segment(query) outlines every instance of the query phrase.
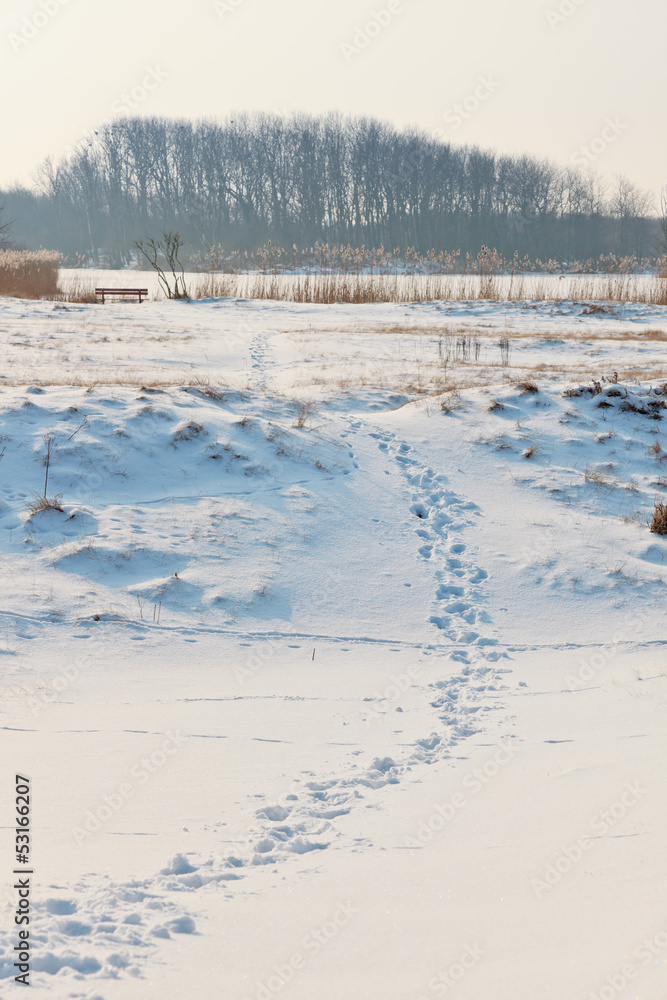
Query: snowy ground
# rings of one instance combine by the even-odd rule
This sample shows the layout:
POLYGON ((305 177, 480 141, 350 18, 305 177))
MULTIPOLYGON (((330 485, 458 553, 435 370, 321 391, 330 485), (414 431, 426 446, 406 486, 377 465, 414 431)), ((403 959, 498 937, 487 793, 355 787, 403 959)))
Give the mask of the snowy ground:
POLYGON ((31 777, 34 845, 32 984, 46 997, 108 1000, 159 997, 415 1000, 443 996, 472 1000, 664 999, 667 937, 664 769, 667 678, 666 540, 647 530, 655 499, 667 498, 666 308, 578 303, 451 303, 411 306, 324 307, 240 301, 69 306, 0 299, 0 330, 4 351, 0 421, 0 606, 3 894, 0 927, 0 998, 14 996, 14 773, 31 777), (46 494, 62 509, 39 509, 49 440, 52 450, 46 494))

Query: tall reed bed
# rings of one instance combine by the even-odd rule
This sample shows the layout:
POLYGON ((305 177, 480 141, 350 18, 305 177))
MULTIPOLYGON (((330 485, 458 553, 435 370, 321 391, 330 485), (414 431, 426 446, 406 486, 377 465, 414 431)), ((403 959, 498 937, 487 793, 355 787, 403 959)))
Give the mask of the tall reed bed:
POLYGON ((326 274, 284 275, 256 273, 252 274, 195 276, 190 286, 194 298, 238 298, 326 304, 341 303, 357 304, 487 300, 498 301, 588 301, 637 302, 655 305, 667 305, 667 278, 653 275, 603 275, 569 276, 543 275, 378 275, 326 274))
POLYGON ((54 298, 58 296, 59 258, 57 253, 43 250, 34 251, 0 250, 0 295, 12 296, 31 299, 54 298))

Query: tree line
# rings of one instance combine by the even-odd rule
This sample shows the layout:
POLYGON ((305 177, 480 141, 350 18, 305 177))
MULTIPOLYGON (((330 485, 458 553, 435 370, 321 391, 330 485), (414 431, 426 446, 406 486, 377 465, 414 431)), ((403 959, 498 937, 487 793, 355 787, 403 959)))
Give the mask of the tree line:
POLYGON ((534 258, 574 261, 610 254, 649 257, 661 252, 661 228, 650 196, 622 176, 608 183, 594 173, 525 155, 506 155, 474 146, 456 146, 416 129, 399 130, 377 119, 332 113, 322 116, 252 113, 221 120, 194 121, 159 117, 121 117, 108 122, 58 163, 49 159, 38 168, 34 186, 0 192, 0 201, 14 222, 14 239, 27 247, 47 246, 64 254, 117 265, 131 262, 134 241, 164 231, 179 232, 191 252, 220 244, 228 249, 253 250, 264 242, 303 248, 321 242, 371 246, 455 249, 476 254, 482 243, 509 257, 515 252, 534 258))

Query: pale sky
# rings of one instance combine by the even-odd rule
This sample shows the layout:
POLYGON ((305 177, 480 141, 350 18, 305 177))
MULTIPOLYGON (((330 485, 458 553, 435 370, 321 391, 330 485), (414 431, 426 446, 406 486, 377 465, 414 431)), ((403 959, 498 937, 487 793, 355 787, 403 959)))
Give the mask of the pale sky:
POLYGON ((368 113, 400 126, 413 124, 455 141, 551 158, 561 163, 583 162, 609 178, 620 172, 654 193, 667 183, 667 4, 661 0, 337 0, 115 0, 4 0, 0 14, 0 85, 2 94, 0 184, 29 183, 34 169, 48 154, 56 159, 123 108, 142 114, 212 118, 244 110, 368 113))

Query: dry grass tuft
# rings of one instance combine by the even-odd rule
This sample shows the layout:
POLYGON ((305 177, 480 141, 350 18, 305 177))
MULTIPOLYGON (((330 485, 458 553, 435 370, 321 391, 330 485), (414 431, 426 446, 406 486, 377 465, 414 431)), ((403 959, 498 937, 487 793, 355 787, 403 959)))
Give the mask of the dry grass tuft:
POLYGON ((667 503, 660 501, 656 501, 654 507, 654 511, 652 519, 649 525, 651 532, 660 535, 667 535, 667 503))
POLYGON ((176 429, 172 439, 173 444, 190 441, 207 433, 203 425, 195 421, 187 421, 176 429))
POLYGON ((587 465, 584 471, 584 478, 585 482, 594 484, 595 486, 602 487, 607 487, 611 485, 609 478, 599 471, 587 465))
POLYGON ((187 386, 195 389, 202 395, 214 401, 223 402, 227 397, 229 390, 214 384, 207 378, 203 376, 197 375, 187 381, 187 386))
POLYGON ((35 494, 33 501, 28 508, 30 514, 33 515, 45 510, 54 510, 60 512, 64 512, 64 508, 62 505, 62 493, 50 498, 45 495, 35 494))
POLYGON ((304 428, 309 419, 317 412, 315 404, 311 401, 295 401, 296 415, 295 426, 299 428, 304 428))
POLYGON ((455 412, 461 408, 463 404, 461 396, 456 391, 450 391, 440 399, 440 408, 443 413, 448 414, 455 412))
POLYGON ((535 394, 539 393, 539 388, 537 384, 527 379, 515 383, 515 387, 520 390, 522 394, 535 394))
POLYGON ((523 456, 526 459, 531 459, 536 453, 538 449, 538 445, 532 445, 524 451, 523 456))

